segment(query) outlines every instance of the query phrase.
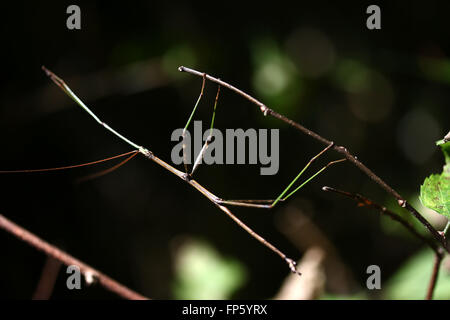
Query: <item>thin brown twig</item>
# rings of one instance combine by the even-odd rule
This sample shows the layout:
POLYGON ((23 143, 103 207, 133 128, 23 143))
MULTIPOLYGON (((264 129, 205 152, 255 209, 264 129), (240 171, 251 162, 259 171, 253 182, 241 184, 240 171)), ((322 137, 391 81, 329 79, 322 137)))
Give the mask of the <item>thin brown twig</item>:
POLYGON ((435 259, 432 274, 430 279, 426 297, 426 300, 430 300, 433 298, 433 294, 436 286, 438 275, 443 256, 437 253, 435 255, 435 259))
POLYGON ((0 228, 4 230, 37 249, 67 266, 74 265, 78 266, 82 274, 86 276, 87 275, 93 276, 102 286, 109 290, 126 299, 137 300, 147 300, 148 298, 128 288, 90 266, 73 257, 67 253, 50 244, 22 227, 16 224, 0 214, 0 228))
POLYGON ((440 266, 444 253, 442 248, 436 245, 436 243, 427 238, 423 236, 414 229, 413 226, 397 214, 389 210, 385 207, 380 205, 365 197, 359 194, 353 193, 325 186, 321 189, 330 192, 334 192, 343 195, 352 199, 359 203, 357 205, 373 208, 388 216, 392 219, 400 223, 409 231, 427 245, 434 251, 435 255, 435 260, 432 274, 429 282, 428 289, 426 297, 427 300, 431 300, 433 295, 434 290, 436 285, 440 266))
MULTIPOLYGON (((347 160, 348 160, 360 170, 365 173, 368 177, 380 186, 397 200, 398 205, 407 210, 424 225, 438 242, 440 242, 445 250, 450 253, 450 249, 448 248, 444 238, 427 220, 396 191, 384 181, 362 163, 343 146, 334 145, 332 149, 344 155, 347 160)), ((181 72, 186 72, 198 76, 204 77, 208 80, 218 84, 231 90, 242 96, 259 107, 261 111, 265 116, 270 115, 292 126, 302 132, 310 136, 323 144, 329 144, 333 142, 325 138, 311 130, 269 108, 264 104, 255 98, 230 84, 219 79, 193 69, 181 66, 177 69, 181 72)))
POLYGON ((370 207, 389 217, 393 220, 398 222, 404 226, 407 230, 420 240, 426 244, 437 254, 442 255, 440 248, 436 243, 429 238, 425 237, 415 230, 413 226, 399 215, 389 210, 385 207, 374 202, 366 197, 356 193, 349 192, 326 186, 322 188, 323 191, 332 192, 348 197, 354 200, 358 203, 358 206, 370 207))

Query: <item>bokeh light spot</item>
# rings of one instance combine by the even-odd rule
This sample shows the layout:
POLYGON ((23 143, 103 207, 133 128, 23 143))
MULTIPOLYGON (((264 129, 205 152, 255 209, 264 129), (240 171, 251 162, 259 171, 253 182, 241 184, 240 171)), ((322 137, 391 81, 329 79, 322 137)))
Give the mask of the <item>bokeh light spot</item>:
POLYGON ((174 294, 177 299, 229 299, 236 290, 241 287, 245 279, 245 268, 236 260, 222 257, 215 249, 206 243, 199 240, 190 239, 184 242, 177 251, 175 268, 176 270, 176 277, 174 287, 174 294))
POLYGON ((418 165, 422 164, 429 159, 436 149, 435 145, 435 141, 438 140, 441 130, 438 122, 433 118, 431 114, 420 108, 416 108, 405 114, 405 115, 401 120, 398 127, 397 138, 398 143, 407 158, 412 162, 418 165))
POLYGON ((331 68, 335 61, 335 50, 333 45, 327 36, 317 29, 307 28, 295 30, 288 39, 286 45, 287 51, 304 75, 315 78, 324 75, 331 68))
POLYGON ((348 92, 348 104, 353 114, 359 119, 368 122, 380 122, 390 113, 394 98, 394 90, 389 80, 377 71, 371 69, 360 62, 352 60, 343 60, 336 69, 335 79, 339 87, 348 92))

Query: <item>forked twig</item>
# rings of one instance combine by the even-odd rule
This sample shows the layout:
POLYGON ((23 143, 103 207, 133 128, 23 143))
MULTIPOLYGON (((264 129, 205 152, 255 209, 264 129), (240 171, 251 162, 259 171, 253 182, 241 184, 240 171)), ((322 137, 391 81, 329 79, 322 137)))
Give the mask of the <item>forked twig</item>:
POLYGON ((389 210, 385 207, 374 202, 366 197, 359 194, 349 192, 326 186, 322 188, 323 191, 332 192, 345 196, 352 199, 358 203, 358 206, 372 208, 389 217, 393 220, 401 224, 411 233, 420 240, 426 244, 437 254, 442 255, 442 249, 433 241, 425 237, 415 230, 413 226, 399 215, 389 210))
MULTIPOLYGON (((407 210, 426 227, 433 236, 442 246, 446 251, 450 253, 450 248, 448 248, 445 238, 412 206, 396 191, 384 181, 362 163, 343 146, 334 145, 332 149, 344 155, 346 159, 350 161, 354 165, 380 186, 397 200, 398 205, 407 210)), ((231 90, 242 96, 256 105, 265 116, 270 115, 290 125, 325 145, 329 145, 333 142, 329 140, 286 117, 269 108, 261 102, 248 94, 224 81, 193 69, 181 66, 177 69, 181 72, 186 72, 198 76, 200 76, 231 90)))
POLYGON ((37 249, 42 251, 49 256, 61 262, 67 266, 74 265, 78 266, 82 274, 86 276, 87 275, 94 277, 102 286, 109 290, 126 299, 139 300, 147 300, 147 298, 121 284, 104 274, 88 265, 73 257, 67 253, 50 244, 22 227, 16 224, 0 214, 0 228, 6 231, 37 249))
POLYGON ((380 213, 388 216, 392 219, 400 223, 410 232, 416 237, 426 244, 434 251, 435 255, 435 259, 434 263, 433 270, 429 283, 426 298, 427 300, 431 300, 433 295, 434 290, 436 285, 438 275, 441 262, 445 252, 442 248, 436 245, 436 243, 427 238, 423 236, 414 229, 412 225, 405 220, 399 215, 389 210, 385 207, 380 205, 365 197, 359 194, 353 193, 325 186, 322 189, 322 190, 339 194, 350 198, 356 201, 359 206, 363 206, 373 208, 380 212, 380 213))

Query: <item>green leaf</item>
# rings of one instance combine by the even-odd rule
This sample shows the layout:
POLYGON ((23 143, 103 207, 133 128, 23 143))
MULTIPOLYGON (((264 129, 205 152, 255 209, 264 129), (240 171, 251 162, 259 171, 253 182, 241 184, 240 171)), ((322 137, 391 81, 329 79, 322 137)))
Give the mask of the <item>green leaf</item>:
POLYGON ((423 205, 449 218, 450 218, 450 142, 448 142, 440 145, 444 154, 446 163, 441 174, 433 174, 426 178, 420 189, 420 200, 423 205))
POLYGON ((434 174, 425 179, 424 183, 421 187, 420 195, 420 199, 423 205, 449 218, 450 218, 450 175, 442 173, 441 175, 434 174))

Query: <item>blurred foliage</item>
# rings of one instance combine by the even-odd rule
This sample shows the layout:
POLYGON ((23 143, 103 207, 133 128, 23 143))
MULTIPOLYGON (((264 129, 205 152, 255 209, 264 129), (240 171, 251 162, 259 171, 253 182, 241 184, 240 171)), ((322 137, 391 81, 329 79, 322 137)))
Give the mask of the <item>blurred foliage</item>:
MULTIPOLYGON (((424 249, 406 261, 399 269, 389 280, 387 284, 383 288, 383 298, 388 299, 424 299, 432 272, 434 260, 434 252, 428 249, 424 249)), ((433 298, 436 299, 450 299, 450 273, 448 268, 448 264, 445 259, 440 268, 439 275, 433 298)))
POLYGON ((264 99, 266 104, 276 106, 278 111, 290 117, 295 115, 299 108, 299 100, 304 89, 302 83, 299 73, 296 67, 287 55, 279 47, 273 39, 262 39, 254 41, 250 49, 254 68, 253 82, 253 86, 257 95, 264 99))
POLYGON ((184 65, 193 68, 197 67, 197 60, 195 52, 189 45, 185 44, 183 45, 179 44, 171 48, 163 55, 162 65, 165 72, 175 79, 183 76, 183 74, 178 71, 178 67, 184 65))
POLYGON ((342 59, 337 65, 336 69, 333 76, 335 81, 338 86, 346 91, 355 93, 366 89, 369 87, 369 83, 370 69, 362 62, 357 60, 347 59, 342 59))
POLYGON ((246 275, 244 266, 236 260, 222 257, 212 246, 203 241, 195 240, 190 240, 179 249, 175 263, 176 273, 174 281, 173 291, 176 299, 229 299, 235 291, 241 287, 245 281, 246 275))
POLYGON ((434 81, 440 82, 447 85, 450 85, 450 59, 437 58, 421 57, 419 60, 419 65, 423 72, 425 76, 434 81))
POLYGON ((367 300, 368 298, 366 294, 364 293, 359 293, 352 295, 339 295, 327 293, 324 293, 320 298, 320 300, 367 300))
POLYGON ((388 79, 381 73, 368 67, 364 62, 350 59, 342 59, 337 65, 334 75, 334 81, 340 88, 348 93, 348 97, 349 105, 356 117, 364 121, 371 122, 379 122, 391 112, 394 94, 392 85, 388 79))

